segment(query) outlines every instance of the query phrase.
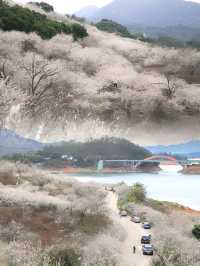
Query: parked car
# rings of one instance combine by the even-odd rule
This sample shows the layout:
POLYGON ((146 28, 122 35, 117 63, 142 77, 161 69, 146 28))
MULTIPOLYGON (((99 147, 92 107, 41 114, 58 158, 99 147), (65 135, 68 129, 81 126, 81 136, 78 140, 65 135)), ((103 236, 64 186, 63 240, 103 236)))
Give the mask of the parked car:
POLYGON ((151 242, 151 235, 145 235, 141 237, 141 244, 150 244, 151 242))
POLYGON ((114 192, 115 191, 113 187, 105 187, 105 191, 106 190, 110 192, 114 192))
POLYGON ((135 223, 140 223, 141 221, 140 217, 135 216, 131 218, 131 221, 135 223))
POLYGON ((154 250, 153 245, 149 244, 146 244, 142 246, 143 255, 151 255, 151 257, 154 253, 154 250))
POLYGON ((125 217, 129 215, 128 214, 126 210, 121 210, 119 214, 120 214, 121 217, 125 217))
POLYGON ((151 229, 151 224, 148 222, 144 222, 143 224, 143 228, 146 229, 151 229))

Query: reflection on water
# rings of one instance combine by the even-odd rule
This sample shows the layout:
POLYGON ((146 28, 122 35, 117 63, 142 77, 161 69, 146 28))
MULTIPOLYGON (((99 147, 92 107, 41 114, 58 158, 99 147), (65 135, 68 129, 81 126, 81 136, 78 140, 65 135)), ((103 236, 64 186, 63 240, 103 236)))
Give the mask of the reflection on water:
POLYGON ((94 175, 82 175, 76 176, 77 180, 84 182, 93 181, 103 183, 118 183, 122 181, 130 185, 136 182, 142 182, 146 187, 148 192, 148 196, 156 199, 169 201, 176 202, 195 209, 200 210, 200 175, 183 175, 177 172, 181 169, 180 166, 162 166, 162 170, 160 173, 156 174, 133 173, 129 174, 122 174, 116 175, 108 174, 100 175, 102 174, 94 175))

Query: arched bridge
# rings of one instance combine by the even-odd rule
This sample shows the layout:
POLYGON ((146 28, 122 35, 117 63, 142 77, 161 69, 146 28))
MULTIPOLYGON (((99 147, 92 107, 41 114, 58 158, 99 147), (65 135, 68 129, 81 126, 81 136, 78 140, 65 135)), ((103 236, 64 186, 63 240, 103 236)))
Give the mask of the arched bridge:
POLYGON ((100 160, 97 165, 97 169, 101 171, 101 170, 105 169, 110 170, 116 169, 121 170, 125 169, 126 170, 131 170, 136 169, 140 167, 151 167, 149 166, 155 167, 161 165, 181 165, 185 162, 180 161, 175 158, 171 156, 163 155, 155 155, 150 157, 143 159, 145 160, 100 160))
POLYGON ((165 162, 169 162, 178 163, 177 159, 171 156, 163 155, 155 155, 144 159, 144 161, 154 161, 165 162))

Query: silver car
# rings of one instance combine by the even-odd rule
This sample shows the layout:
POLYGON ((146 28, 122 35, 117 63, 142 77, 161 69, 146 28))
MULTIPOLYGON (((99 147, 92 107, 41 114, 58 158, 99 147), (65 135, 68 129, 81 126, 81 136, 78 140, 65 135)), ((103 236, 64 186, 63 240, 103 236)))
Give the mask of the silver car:
POLYGON ((131 218, 131 221, 135 223, 141 223, 141 221, 140 217, 135 216, 131 218))
POLYGON ((142 249, 143 255, 148 255, 153 256, 154 252, 154 250, 153 245, 149 244, 146 244, 142 246, 142 249))

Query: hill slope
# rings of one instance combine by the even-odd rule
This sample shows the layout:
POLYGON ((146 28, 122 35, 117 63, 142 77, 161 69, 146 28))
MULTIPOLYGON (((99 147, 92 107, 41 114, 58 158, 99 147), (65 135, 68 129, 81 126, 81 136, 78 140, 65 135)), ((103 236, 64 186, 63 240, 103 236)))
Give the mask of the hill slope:
POLYGON ((106 160, 111 159, 138 159, 142 159, 150 155, 148 151, 141 147, 129 141, 124 139, 114 138, 101 138, 103 139, 92 140, 84 143, 80 142, 64 142, 57 145, 56 144, 52 146, 45 147, 43 151, 46 155, 55 153, 61 155, 65 154, 72 155, 76 157, 81 157, 88 160, 98 160, 102 159, 106 160))
POLYGON ((5 129, 1 129, 0 132, 0 156, 5 155, 7 155, 15 153, 24 153, 32 151, 36 151, 41 149, 45 146, 43 144, 33 140, 24 138, 19 135, 18 135, 12 131, 5 129))
MULTIPOLYGON (((90 12, 87 17, 94 20, 100 20, 104 18, 113 20, 125 25, 139 24, 142 25, 155 26, 164 27, 174 25, 200 26, 200 5, 196 3, 191 2, 187 2, 183 0, 153 0, 155 1, 147 0, 114 0, 113 2, 106 6, 94 12, 92 16, 90 12)), ((84 14, 87 15, 87 13, 84 14)))
POLYGON ((26 156, 19 154, 15 154, 7 157, 7 159, 18 161, 22 161, 26 160, 26 162, 43 164, 44 166, 67 167, 65 166, 87 167, 95 166, 99 160, 112 160, 143 159, 150 156, 150 152, 142 147, 136 145, 128 140, 116 138, 102 138, 83 142, 75 142, 75 141, 51 143, 47 145, 43 146, 43 149, 35 152, 27 153, 26 156))

